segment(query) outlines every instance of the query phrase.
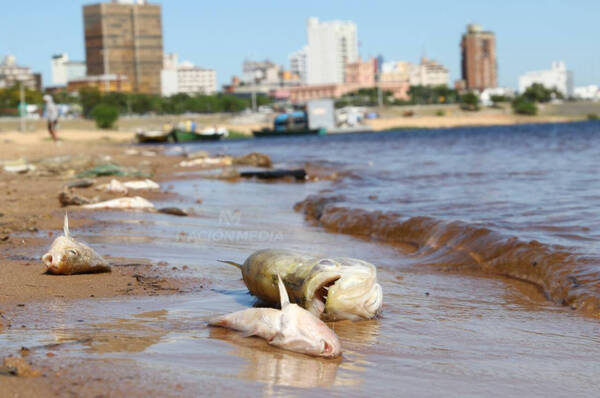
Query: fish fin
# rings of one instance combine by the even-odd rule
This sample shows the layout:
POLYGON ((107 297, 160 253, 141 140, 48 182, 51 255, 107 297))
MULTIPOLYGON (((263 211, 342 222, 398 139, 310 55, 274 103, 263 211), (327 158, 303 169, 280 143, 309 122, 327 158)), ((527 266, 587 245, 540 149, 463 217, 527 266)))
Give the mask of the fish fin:
POLYGON ((281 278, 278 273, 278 283, 280 298, 281 305, 281 309, 284 309, 290 303, 288 294, 284 284, 281 278))
POLYGON ((65 237, 69 238, 69 232, 68 215, 66 211, 65 214, 64 221, 63 230, 65 237))
POLYGON ((224 260, 216 260, 222 263, 226 263, 227 264, 232 265, 240 269, 241 270, 243 266, 243 265, 232 261, 224 260))

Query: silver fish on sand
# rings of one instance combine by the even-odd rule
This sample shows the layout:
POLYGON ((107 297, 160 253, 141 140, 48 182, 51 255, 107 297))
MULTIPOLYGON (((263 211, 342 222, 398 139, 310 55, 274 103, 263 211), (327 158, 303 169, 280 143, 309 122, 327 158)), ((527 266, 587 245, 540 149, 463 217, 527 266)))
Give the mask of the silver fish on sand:
POLYGON ((110 272, 110 267, 106 261, 90 247, 83 243, 72 238, 69 232, 68 217, 65 213, 63 230, 65 235, 55 239, 47 253, 43 255, 41 259, 47 268, 46 272, 50 274, 61 275, 66 275, 87 273, 110 272))
POLYGON ((209 325, 229 328, 242 332, 247 336, 257 336, 266 340, 269 344, 283 349, 314 356, 333 358, 341 355, 341 345, 337 336, 325 323, 298 305, 290 303, 288 294, 282 280, 278 277, 278 286, 281 305, 281 310, 270 308, 252 308, 213 318, 209 321, 209 325))

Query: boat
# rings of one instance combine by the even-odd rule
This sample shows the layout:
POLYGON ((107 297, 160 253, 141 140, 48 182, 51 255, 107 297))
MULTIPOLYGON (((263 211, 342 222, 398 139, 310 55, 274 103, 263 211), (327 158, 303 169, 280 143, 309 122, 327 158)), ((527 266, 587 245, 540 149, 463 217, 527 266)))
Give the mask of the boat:
POLYGON ((296 111, 289 113, 283 113, 276 116, 274 120, 274 128, 265 128, 253 131, 253 135, 258 138, 267 137, 281 137, 307 135, 322 135, 327 133, 326 128, 310 128, 307 115, 305 111, 296 111))
POLYGON ((139 143, 163 143, 168 142, 171 137, 171 131, 166 131, 168 132, 157 130, 148 130, 138 129, 136 133, 136 138, 139 143))
POLYGON ((228 130, 222 127, 217 127, 207 128, 201 131, 197 131, 196 123, 191 121, 187 121, 184 123, 179 123, 171 132, 172 137, 175 142, 202 141, 216 141, 228 136, 228 130))

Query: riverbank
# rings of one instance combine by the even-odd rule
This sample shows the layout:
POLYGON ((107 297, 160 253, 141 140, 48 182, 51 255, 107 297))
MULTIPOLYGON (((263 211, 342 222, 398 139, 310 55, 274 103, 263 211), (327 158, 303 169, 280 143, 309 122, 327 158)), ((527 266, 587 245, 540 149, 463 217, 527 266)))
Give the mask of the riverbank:
MULTIPOLYGON (((306 222, 304 214, 292 211, 295 204, 312 194, 355 188, 340 177, 349 176, 363 182, 364 170, 385 164, 384 159, 367 157, 365 147, 372 137, 310 137, 281 140, 221 142, 186 147, 188 152, 206 150, 213 154, 242 155, 259 149, 272 157, 276 167, 309 167, 332 174, 330 179, 313 178, 305 182, 221 181, 200 168, 178 167, 183 156, 164 156, 159 147, 129 147, 112 139, 79 142, 75 136, 56 146, 39 135, 39 143, 8 142, 1 146, 0 158, 13 160, 22 157, 36 165, 43 159, 70 156, 71 162, 81 158, 106 160, 154 174, 152 178, 162 183, 162 193, 142 194, 159 206, 174 206, 189 210, 192 216, 182 218, 163 214, 69 209, 73 234, 86 240, 103 255, 110 255, 119 280, 107 275, 92 275, 79 278, 42 276, 28 270, 44 270, 38 258, 61 230, 63 211, 56 197, 71 174, 68 168, 54 175, 0 173, 0 196, 8 206, 0 220, 10 240, 0 243, 2 274, 21 273, 17 280, 0 277, 0 294, 10 288, 17 298, 0 302, 0 309, 11 326, 0 331, 0 349, 4 355, 21 356, 44 376, 29 378, 0 375, 0 384, 9 396, 191 396, 220 394, 246 396, 396 396, 399 389, 412 396, 518 395, 539 396, 557 395, 588 396, 597 390, 597 319, 584 318, 574 311, 547 301, 535 286, 513 279, 440 269, 421 263, 402 247, 328 231, 306 222), (242 262, 252 251, 270 246, 314 253, 362 258, 376 264, 384 293, 384 310, 382 318, 364 322, 339 322, 331 324, 341 340, 345 355, 337 361, 315 359, 272 348, 260 339, 246 338, 227 330, 206 328, 206 317, 255 306, 236 269, 216 262, 217 258, 242 262), (332 149, 349 139, 358 140, 352 163, 356 168, 337 173, 347 155, 334 156, 332 149), (145 291, 134 275, 163 278, 179 290, 145 291), (89 296, 68 291, 69 283, 82 289, 90 285, 89 296), (91 290, 103 287, 113 289, 100 298, 91 290), (46 291, 43 285, 67 292, 62 296, 46 291), (17 286, 29 283, 34 286, 21 293, 17 286), (314 148, 321 148, 332 157, 321 157, 314 148), (138 293, 128 295, 122 290, 134 287, 138 293)), ((373 193, 364 185, 359 190, 374 205, 385 198, 382 190, 373 193)), ((398 192, 406 192, 404 203, 411 203, 411 191, 398 184, 398 192)), ((85 197, 100 194, 88 188, 76 191, 85 197)), ((418 152, 402 140, 397 146, 414 153, 418 152)), ((418 159, 416 170, 426 167, 426 160, 418 159)), ((404 135, 387 134, 385 143, 404 135)), ((436 212, 431 207, 416 215, 436 212)), ((423 194, 415 203, 427 203, 423 194)), ((417 145, 432 151, 432 145, 417 145)), ((454 173, 452 183, 461 183, 454 173)), ((411 190, 422 186, 411 182, 411 190)), ((431 152, 439 160, 441 152, 431 152)), ((97 184, 111 178, 100 177, 97 184)), ((414 171, 407 178, 418 178, 414 171)))

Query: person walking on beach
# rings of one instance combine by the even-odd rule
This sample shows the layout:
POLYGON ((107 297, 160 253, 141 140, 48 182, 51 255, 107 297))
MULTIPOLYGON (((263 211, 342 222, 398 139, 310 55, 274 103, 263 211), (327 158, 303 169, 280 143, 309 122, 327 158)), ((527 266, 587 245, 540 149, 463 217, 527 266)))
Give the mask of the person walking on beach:
POLYGON ((52 96, 48 95, 44 95, 43 99, 45 103, 45 111, 46 117, 48 124, 48 131, 52 138, 55 143, 59 139, 57 138, 56 129, 58 121, 59 114, 58 113, 58 109, 56 105, 53 100, 52 96))

